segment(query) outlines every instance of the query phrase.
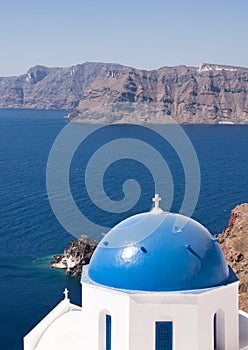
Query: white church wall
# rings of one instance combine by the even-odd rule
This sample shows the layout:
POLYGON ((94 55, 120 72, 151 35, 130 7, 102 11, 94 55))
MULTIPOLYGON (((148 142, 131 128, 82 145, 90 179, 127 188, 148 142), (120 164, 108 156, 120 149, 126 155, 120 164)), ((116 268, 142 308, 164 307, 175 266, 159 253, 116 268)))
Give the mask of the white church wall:
POLYGON ((212 289, 205 293, 199 294, 198 311, 198 321, 199 327, 198 331, 199 337, 199 343, 198 345, 201 350, 205 350, 214 349, 214 315, 217 314, 216 321, 216 327, 217 349, 220 350, 239 350, 238 311, 238 282, 212 289))
POLYGON ((246 350, 247 348, 248 350, 248 314, 245 312, 240 310, 239 313, 239 329, 240 345, 240 349, 246 350))
POLYGON ((174 303, 166 303, 168 296, 164 295, 164 300, 163 304, 159 303, 149 302, 149 298, 147 298, 147 303, 137 303, 137 297, 135 297, 136 301, 132 300, 130 307, 130 328, 131 330, 130 337, 131 335, 130 350, 135 350, 139 349, 146 350, 155 349, 155 323, 161 321, 172 321, 173 350, 186 350, 184 349, 198 350, 195 339, 197 332, 197 306, 191 303, 188 305, 186 300, 182 303, 178 304, 174 303))
POLYGON ((82 316, 87 329, 84 337, 86 346, 94 350, 104 350, 106 342, 106 326, 105 317, 107 313, 112 317, 112 349, 125 350, 149 350, 155 348, 155 321, 173 321, 173 350, 183 350, 187 349, 196 350, 214 350, 214 315, 217 314, 217 350, 238 350, 238 283, 202 291, 201 293, 139 293, 130 294, 98 286, 83 283, 82 292, 82 316))
POLYGON ((106 338, 105 336, 106 332, 105 324, 106 324, 104 315, 109 314, 112 320, 111 344, 113 349, 124 350, 129 350, 129 329, 130 331, 129 322, 129 295, 111 289, 82 283, 82 315, 83 321, 87 328, 84 333, 84 337, 86 348, 90 348, 92 350, 105 350, 106 338))
MULTIPOLYGON (((212 317, 212 325, 215 323, 216 330, 215 331, 216 341, 215 339, 216 345, 220 349, 225 349, 226 340, 225 337, 225 333, 226 329, 225 324, 225 311, 221 309, 218 309, 215 314, 214 317, 212 317), (216 316, 216 319, 213 318, 215 318, 216 316)), ((213 334, 213 331, 212 332, 213 334)))

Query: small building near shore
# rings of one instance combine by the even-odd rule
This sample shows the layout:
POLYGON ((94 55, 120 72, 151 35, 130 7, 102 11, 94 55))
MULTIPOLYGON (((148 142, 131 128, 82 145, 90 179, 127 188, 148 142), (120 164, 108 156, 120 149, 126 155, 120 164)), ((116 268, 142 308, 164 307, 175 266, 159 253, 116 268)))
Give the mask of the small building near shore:
POLYGON ((66 289, 65 297, 24 339, 24 350, 65 350, 69 349, 94 350, 241 350, 248 350, 248 314, 238 310, 238 279, 228 265, 216 239, 211 235, 207 229, 193 219, 177 214, 165 212, 159 207, 159 196, 155 195, 153 209, 149 212, 135 215, 123 221, 116 226, 101 240, 92 257, 89 265, 84 267, 81 280, 82 288, 82 308, 71 303, 66 289))

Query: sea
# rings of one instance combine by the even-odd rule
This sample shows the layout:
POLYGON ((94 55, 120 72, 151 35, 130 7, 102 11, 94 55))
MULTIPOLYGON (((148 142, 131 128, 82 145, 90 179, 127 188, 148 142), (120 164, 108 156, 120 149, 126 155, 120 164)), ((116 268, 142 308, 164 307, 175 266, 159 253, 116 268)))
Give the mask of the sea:
MULTIPOLYGON (((122 185, 127 179, 136 179, 135 190, 139 183, 139 197, 133 204, 132 208, 128 207, 123 211, 110 213, 110 209, 99 208, 96 202, 92 203, 85 179, 85 171, 94 152, 110 140, 125 138, 142 140, 156 148, 165 160, 170 172, 173 185, 172 201, 169 210, 179 212, 186 194, 185 187, 188 181, 182 164, 183 159, 170 144, 161 145, 161 140, 156 140, 156 135, 149 129, 142 129, 138 126, 118 125, 96 131, 93 142, 88 136, 82 144, 76 144, 69 163, 68 180, 67 184, 70 188, 70 193, 82 218, 77 220, 78 215, 65 206, 63 213, 69 223, 73 222, 73 230, 62 222, 50 197, 56 198, 56 193, 48 194, 46 179, 49 156, 56 139, 68 125, 65 111, 49 111, 10 109, 0 109, 0 275, 0 350, 23 350, 23 337, 50 311, 64 298, 63 289, 69 288, 71 302, 81 305, 80 278, 66 276, 63 271, 50 268, 50 261, 54 255, 62 252, 77 235, 87 233, 93 238, 99 240, 103 231, 129 216, 136 213, 149 210, 156 186, 152 173, 155 158, 147 152, 146 159, 151 168, 144 167, 146 162, 128 157, 121 158, 115 157, 103 176, 103 190, 113 203, 124 200, 125 190, 122 185), (83 222, 92 223, 92 230, 83 222)), ((231 210, 237 205, 248 201, 248 125, 181 125, 182 131, 186 135, 196 154, 200 177, 190 183, 196 187, 200 182, 199 193, 195 202, 192 217, 203 224, 213 234, 221 233, 227 226, 231 210)), ((95 169, 95 181, 102 176, 99 169, 95 169)), ((75 124, 73 128, 86 128, 83 124, 75 124)), ((165 178, 165 187, 170 185, 165 178)), ((193 154, 187 161, 194 160, 193 154)), ((64 144, 65 154, 68 145, 64 144)), ((103 197, 101 205, 105 203, 103 197)))

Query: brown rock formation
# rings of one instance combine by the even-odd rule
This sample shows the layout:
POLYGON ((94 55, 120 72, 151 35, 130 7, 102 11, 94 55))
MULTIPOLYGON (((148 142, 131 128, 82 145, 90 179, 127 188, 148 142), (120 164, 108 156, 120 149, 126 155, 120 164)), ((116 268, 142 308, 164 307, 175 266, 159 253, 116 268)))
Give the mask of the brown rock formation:
MULTIPOLYGON (((50 109, 65 109, 73 116, 77 116, 88 110, 109 104, 123 102, 134 102, 148 105, 167 113, 179 123, 231 123, 244 124, 248 123, 248 68, 208 64, 202 64, 199 68, 182 66, 172 67, 163 67, 157 70, 147 71, 124 66, 117 64, 93 63, 85 63, 67 68, 50 68, 39 66, 31 68, 26 74, 16 77, 0 78, 0 108, 27 108, 50 109)), ((146 122, 160 123, 164 121, 153 119, 146 122)))
POLYGON ((81 276, 82 266, 88 264, 93 253, 97 245, 95 241, 91 239, 86 235, 82 235, 78 240, 71 241, 69 247, 64 250, 64 254, 56 255, 51 262, 51 267, 54 268, 64 269, 68 275, 75 276, 81 276))
POLYGON ((232 210, 228 226, 219 237, 219 242, 229 264, 233 269, 240 281, 239 291, 240 295, 239 300, 240 308, 248 312, 248 202, 237 206, 232 210))

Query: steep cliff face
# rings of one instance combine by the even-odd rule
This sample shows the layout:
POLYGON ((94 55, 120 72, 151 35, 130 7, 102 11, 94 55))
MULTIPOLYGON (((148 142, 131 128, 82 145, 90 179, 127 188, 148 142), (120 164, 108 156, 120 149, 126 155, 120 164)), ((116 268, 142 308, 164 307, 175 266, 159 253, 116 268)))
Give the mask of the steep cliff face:
POLYGON ((219 237, 219 242, 229 264, 233 269, 240 281, 240 285, 239 290, 240 296, 239 298, 240 308, 248 312, 248 202, 237 206, 232 210, 228 226, 219 237))
POLYGON ((157 70, 149 71, 141 70, 116 64, 94 63, 86 63, 67 68, 49 68, 41 66, 32 67, 26 74, 18 77, 0 78, 0 108, 28 108, 51 109, 64 109, 70 111, 72 116, 77 116, 87 110, 108 104, 119 102, 136 102, 149 105, 167 113, 180 123, 220 123, 224 122, 239 123, 248 123, 248 69, 244 68, 206 64, 202 64, 199 68, 182 66, 172 67, 163 67, 157 70))

